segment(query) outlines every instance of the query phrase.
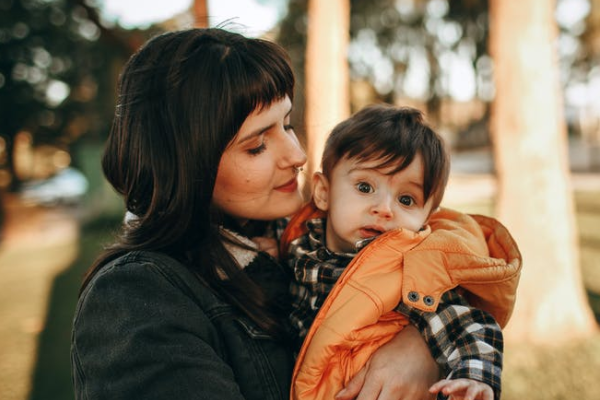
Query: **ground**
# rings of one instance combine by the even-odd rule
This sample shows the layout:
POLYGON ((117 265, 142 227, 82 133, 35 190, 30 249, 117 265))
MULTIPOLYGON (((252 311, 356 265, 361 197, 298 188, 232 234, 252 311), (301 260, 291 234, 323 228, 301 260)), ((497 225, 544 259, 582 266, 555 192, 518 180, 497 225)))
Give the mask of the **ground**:
MULTIPOLYGON (((9 195, 5 211, 5 227, 0 244, 0 356, 0 399, 5 400, 72 400, 69 359, 70 324, 82 275, 113 231, 116 220, 99 220, 82 224, 80 210, 72 208, 47 209, 22 205, 9 195)), ((560 400, 565 399, 600 400, 600 333, 593 337, 558 347, 537 346, 508 343, 505 354, 503 400, 560 400)), ((576 175, 573 181, 577 191, 578 219, 581 237, 583 273, 586 287, 590 290, 596 311, 600 313, 600 175, 576 175)), ((453 174, 445 200, 446 204, 469 212, 490 213, 490 200, 497 189, 490 174, 453 174), (467 205, 460 203, 467 197, 471 203, 467 205)))

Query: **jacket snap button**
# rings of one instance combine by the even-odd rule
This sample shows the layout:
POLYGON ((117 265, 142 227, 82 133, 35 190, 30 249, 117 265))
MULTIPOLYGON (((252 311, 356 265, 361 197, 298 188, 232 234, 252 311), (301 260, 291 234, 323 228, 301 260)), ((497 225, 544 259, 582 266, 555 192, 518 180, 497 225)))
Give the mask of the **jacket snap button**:
POLYGON ((321 261, 326 260, 327 260, 328 256, 327 251, 324 249, 322 248, 317 251, 317 256, 321 261))
POLYGON ((434 300, 433 297, 429 296, 425 296, 423 299, 424 303, 428 306, 430 306, 434 304, 434 300))
POLYGON ((413 291, 412 291, 408 293, 408 298, 411 302, 415 302, 419 300, 419 294, 417 292, 413 291))

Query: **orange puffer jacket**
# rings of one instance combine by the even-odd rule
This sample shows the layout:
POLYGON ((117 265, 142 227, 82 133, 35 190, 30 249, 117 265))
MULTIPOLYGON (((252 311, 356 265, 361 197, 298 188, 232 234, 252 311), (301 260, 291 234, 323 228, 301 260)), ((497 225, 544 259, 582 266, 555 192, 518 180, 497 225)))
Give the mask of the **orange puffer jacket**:
MULTIPOLYGON (((428 228, 418 233, 399 230, 386 232, 358 253, 341 276, 319 311, 306 337, 297 359, 292 381, 291 398, 295 400, 304 399, 332 399, 363 366, 375 350, 395 336, 408 322, 404 316, 393 311, 400 301, 425 311, 435 311, 443 293, 458 286, 473 307, 480 308, 492 314, 501 327, 505 326, 513 310, 521 266, 521 255, 515 242, 505 227, 493 218, 476 215, 469 215, 443 208, 431 216, 428 228)), ((310 203, 292 219, 282 238, 281 253, 285 254, 290 241, 306 232, 305 220, 324 216, 310 203)))

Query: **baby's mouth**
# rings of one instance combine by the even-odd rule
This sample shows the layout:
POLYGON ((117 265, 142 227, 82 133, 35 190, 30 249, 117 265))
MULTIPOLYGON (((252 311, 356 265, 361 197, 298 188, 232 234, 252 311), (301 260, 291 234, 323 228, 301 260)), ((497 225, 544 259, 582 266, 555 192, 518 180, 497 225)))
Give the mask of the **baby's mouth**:
POLYGON ((384 233, 385 229, 379 226, 364 226, 359 231, 362 239, 358 240, 355 244, 355 251, 359 251, 374 240, 380 235, 384 233))
POLYGON ((377 227, 368 226, 360 229, 360 233, 361 237, 366 238, 368 238, 378 236, 385 232, 384 229, 377 227))

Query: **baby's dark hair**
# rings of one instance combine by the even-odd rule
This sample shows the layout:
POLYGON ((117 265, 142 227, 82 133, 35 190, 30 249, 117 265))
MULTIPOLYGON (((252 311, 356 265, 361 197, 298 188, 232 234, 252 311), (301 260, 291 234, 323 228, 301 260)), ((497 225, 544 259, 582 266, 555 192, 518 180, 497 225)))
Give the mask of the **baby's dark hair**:
POLYGON ((322 157, 322 172, 329 179, 333 169, 342 158, 362 160, 381 160, 378 168, 397 166, 389 174, 394 174, 409 166, 417 154, 421 154, 424 166, 424 184, 423 189, 425 202, 433 195, 433 209, 438 207, 443 197, 448 179, 450 167, 450 160, 442 138, 427 125, 421 112, 417 109, 406 107, 398 107, 382 104, 376 104, 364 108, 336 126, 328 137, 322 157))

